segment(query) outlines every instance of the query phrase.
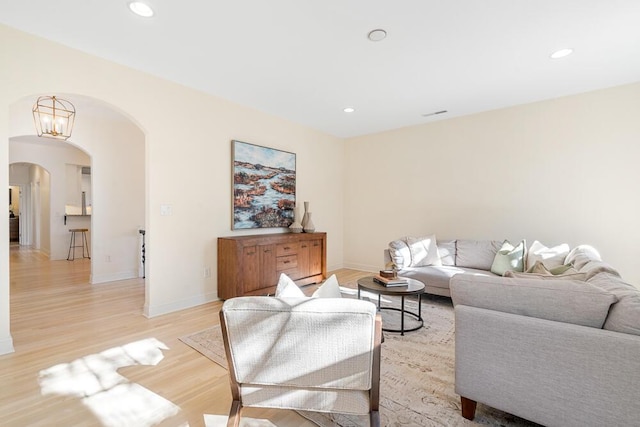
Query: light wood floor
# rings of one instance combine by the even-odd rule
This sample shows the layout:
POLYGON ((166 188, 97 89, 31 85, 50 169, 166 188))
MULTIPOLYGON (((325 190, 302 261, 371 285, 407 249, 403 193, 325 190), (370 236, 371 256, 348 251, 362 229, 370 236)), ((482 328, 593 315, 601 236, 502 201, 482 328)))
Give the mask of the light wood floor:
MULTIPOLYGON (((178 406, 180 412, 161 423, 161 427, 172 426, 189 427, 224 425, 231 401, 227 371, 181 342, 178 338, 202 330, 219 323, 218 314, 221 302, 216 302, 149 319, 142 315, 144 300, 144 283, 142 279, 121 281, 95 285, 88 285, 90 266, 88 259, 52 261, 37 251, 11 244, 10 252, 11 282, 11 330, 16 353, 0 356, 0 426, 102 426, 106 423, 83 403, 80 396, 43 394, 39 383, 40 371, 71 362, 140 340, 155 338, 165 344, 164 357, 156 366, 130 366, 118 369, 118 373, 178 406)), ((292 411, 250 410, 245 411, 246 421, 243 425, 298 427, 315 425, 292 411)), ((344 269, 335 272, 340 282, 355 280, 367 273, 344 269)))

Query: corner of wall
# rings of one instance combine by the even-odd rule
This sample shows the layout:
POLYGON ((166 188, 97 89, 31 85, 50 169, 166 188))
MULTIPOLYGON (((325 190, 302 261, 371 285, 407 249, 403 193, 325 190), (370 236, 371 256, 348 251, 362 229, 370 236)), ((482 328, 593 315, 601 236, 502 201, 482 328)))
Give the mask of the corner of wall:
POLYGON ((15 352, 11 335, 9 335, 9 336, 2 339, 0 339, 0 355, 8 354, 11 353, 15 352))

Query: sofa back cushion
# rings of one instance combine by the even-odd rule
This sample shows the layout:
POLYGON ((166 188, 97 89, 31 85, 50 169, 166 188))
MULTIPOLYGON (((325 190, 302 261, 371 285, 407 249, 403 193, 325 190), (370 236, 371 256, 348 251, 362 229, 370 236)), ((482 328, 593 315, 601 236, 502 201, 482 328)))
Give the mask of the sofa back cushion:
POLYGON ((486 270, 490 270, 496 255, 496 254, 502 245, 502 241, 490 240, 456 240, 456 266, 486 270))
POLYGON ((604 329, 636 335, 640 335, 640 290, 637 288, 625 282, 617 275, 612 274, 608 272, 600 272, 589 279, 587 282, 613 294, 618 298, 618 302, 612 305, 606 320, 603 326, 604 329))
POLYGON ((451 295, 454 305, 461 304, 486 309, 597 328, 602 328, 610 307, 617 299, 615 295, 600 288, 584 282, 569 280, 546 280, 518 279, 499 277, 484 277, 457 275, 451 279, 451 295))

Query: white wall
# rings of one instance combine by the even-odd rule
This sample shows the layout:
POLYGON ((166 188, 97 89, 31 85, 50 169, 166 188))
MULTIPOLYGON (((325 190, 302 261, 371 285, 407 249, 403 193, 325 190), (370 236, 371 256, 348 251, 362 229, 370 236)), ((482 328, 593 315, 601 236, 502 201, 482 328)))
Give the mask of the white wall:
POLYGON ((635 84, 459 118, 346 140, 345 211, 345 264, 352 267, 374 270, 382 268, 382 252, 390 240, 407 235, 424 235, 434 233, 440 238, 501 239, 527 239, 530 244, 535 238, 548 246, 566 242, 572 245, 585 243, 594 245, 606 261, 618 268, 625 279, 637 285, 640 281, 635 244, 640 238, 640 202, 637 186, 640 181, 640 84, 635 84))
MULTIPOLYGON (((231 140, 236 139, 297 153, 297 196, 299 201, 309 200, 312 204, 316 229, 328 233, 328 265, 330 269, 340 267, 343 259, 343 144, 341 140, 282 119, 159 79, 8 28, 0 25, 0 39, 12 41, 0 45, 0 57, 9 58, 0 69, 0 141, 15 135, 8 113, 11 106, 27 97, 35 100, 37 94, 73 95, 78 94, 98 99, 122 112, 139 126, 145 136, 145 189, 147 244, 147 271, 145 313, 152 316, 217 299, 216 240, 218 236, 252 233, 231 231, 231 140), (173 216, 160 216, 160 204, 171 204, 173 216), (212 277, 203 278, 204 267, 211 267, 212 277), (47 73, 41 73, 43 63, 47 63, 47 73)), ((8 307, 8 244, 4 244, 0 256, 0 353, 10 343, 8 307)), ((97 212, 100 205, 98 185, 109 186, 108 182, 98 183, 99 168, 114 164, 112 158, 95 154, 92 147, 82 147, 93 156, 92 170, 94 182, 93 205, 97 212)), ((0 148, 0 187, 7 187, 6 170, 9 155, 5 148, 0 148)), ((8 224, 0 227, 0 241, 8 242, 8 224)), ((129 168, 126 158, 118 157, 118 168, 129 168)), ((82 126, 81 111, 77 112, 75 133, 82 126)), ((271 229, 258 231, 262 233, 283 231, 271 229)), ((0 203, 0 209, 6 208, 7 199, 0 203)), ((94 229, 94 248, 99 237, 94 229)), ((79 146, 86 141, 77 141, 79 146)))

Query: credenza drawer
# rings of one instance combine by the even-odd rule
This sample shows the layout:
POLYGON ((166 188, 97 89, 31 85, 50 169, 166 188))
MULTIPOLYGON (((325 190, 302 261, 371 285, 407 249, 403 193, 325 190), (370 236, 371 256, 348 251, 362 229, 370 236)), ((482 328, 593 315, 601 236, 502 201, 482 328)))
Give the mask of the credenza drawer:
POLYGON ((297 268, 298 262, 297 255, 290 255, 288 256, 278 256, 276 259, 276 270, 279 271, 290 269, 297 268))
POLYGON ((292 243, 284 243, 276 245, 276 256, 279 257, 298 254, 297 253, 299 248, 299 244, 296 242, 292 243))

